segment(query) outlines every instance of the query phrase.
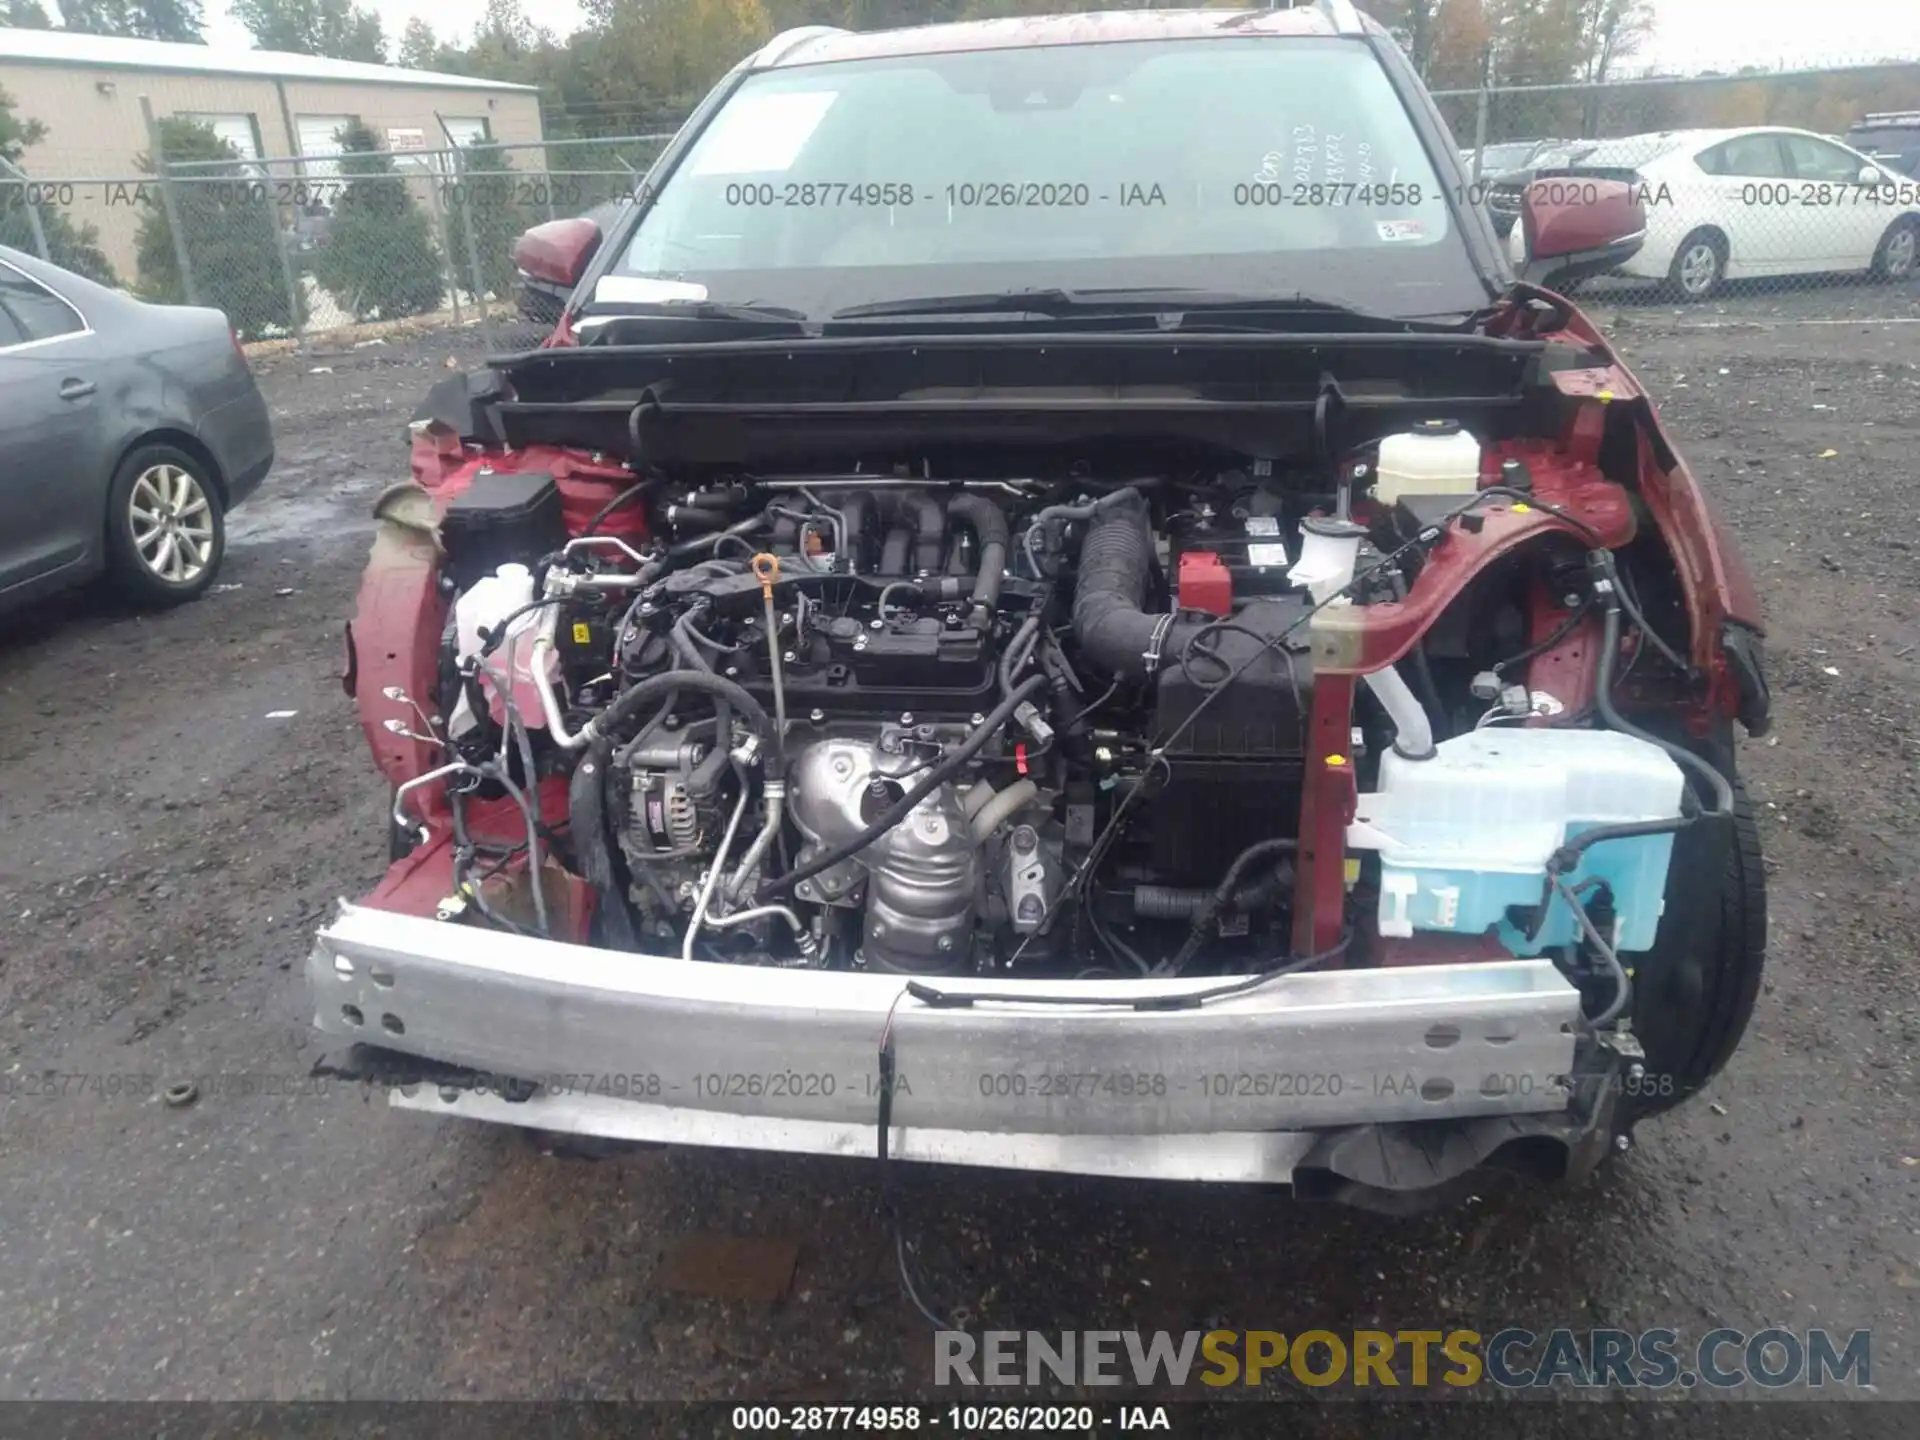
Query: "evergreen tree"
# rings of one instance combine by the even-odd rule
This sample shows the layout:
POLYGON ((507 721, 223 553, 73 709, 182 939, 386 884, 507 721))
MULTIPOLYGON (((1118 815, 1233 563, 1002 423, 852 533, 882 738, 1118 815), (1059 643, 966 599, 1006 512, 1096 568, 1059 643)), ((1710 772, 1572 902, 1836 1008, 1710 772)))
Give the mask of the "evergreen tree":
POLYGON ((373 63, 386 63, 386 42, 378 13, 352 4, 352 0, 234 0, 229 12, 250 32, 259 48, 373 63))
MULTIPOLYGON (((38 254, 28 204, 34 200, 51 262, 112 287, 120 284, 98 243, 97 227, 75 224, 63 208, 46 202, 30 181, 23 184, 0 172, 0 243, 30 254, 38 254)), ((9 165, 23 168, 24 150, 44 137, 47 128, 37 120, 18 118, 14 112, 15 102, 5 90, 0 88, 0 157, 9 165)))
MULTIPOLYGON (((204 12, 200 0, 60 0, 60 8, 66 30, 109 36, 152 39, 182 43, 204 44, 204 12)), ((19 8, 40 8, 30 0, 19 8)))
POLYGON ((449 240, 454 268, 462 289, 473 288, 474 255, 477 250, 480 289, 504 298, 513 292, 518 280, 512 257, 513 244, 532 221, 518 200, 522 183, 500 145, 480 142, 459 151, 459 170, 446 195, 449 240), (467 227, 471 221, 474 249, 468 248, 467 227))
MULTIPOLYGON (((165 156, 174 165, 218 160, 183 172, 175 187, 175 203, 200 302, 224 310, 231 325, 246 339, 290 331, 293 319, 281 265, 278 217, 270 195, 230 145, 201 122, 174 115, 158 122, 165 156)), ((185 303, 189 298, 177 262, 171 227, 155 186, 150 186, 135 245, 141 297, 165 303, 185 303)), ((158 173, 151 156, 142 155, 137 162, 144 173, 158 173)))
POLYGON ((440 263, 430 235, 428 218, 415 203, 405 181, 396 173, 392 157, 380 149, 371 130, 356 122, 341 133, 340 175, 346 187, 334 207, 330 238, 314 259, 314 276, 355 319, 390 319, 433 311, 440 306, 444 292, 440 263))
POLYGON ((0 4, 0 22, 10 28, 43 30, 53 28, 47 12, 38 0, 5 0, 5 4, 0 4))

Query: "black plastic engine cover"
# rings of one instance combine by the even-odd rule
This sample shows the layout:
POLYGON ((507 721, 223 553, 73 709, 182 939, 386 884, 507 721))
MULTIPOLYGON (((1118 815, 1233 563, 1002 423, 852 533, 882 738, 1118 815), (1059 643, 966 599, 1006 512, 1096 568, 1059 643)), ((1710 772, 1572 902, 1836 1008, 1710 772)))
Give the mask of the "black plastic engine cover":
POLYGON ((1167 749, 1172 774, 1153 811, 1153 865, 1175 884, 1215 884, 1238 854, 1256 841, 1293 832, 1297 826, 1312 675, 1304 626, 1270 648, 1262 645, 1298 620, 1308 604, 1303 597, 1290 596, 1243 605, 1231 618, 1241 629, 1209 631, 1203 638, 1203 651, 1167 665, 1159 675, 1154 735, 1170 736, 1226 677, 1245 663, 1247 667, 1167 749))

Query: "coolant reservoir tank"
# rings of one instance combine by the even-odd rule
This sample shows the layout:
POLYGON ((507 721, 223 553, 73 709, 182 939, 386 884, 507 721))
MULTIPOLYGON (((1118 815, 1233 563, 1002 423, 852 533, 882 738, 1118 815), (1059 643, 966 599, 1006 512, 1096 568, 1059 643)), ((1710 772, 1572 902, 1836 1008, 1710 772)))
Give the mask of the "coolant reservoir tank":
POLYGON ((534 599, 531 571, 522 564, 502 564, 494 573, 481 577, 455 603, 458 658, 464 660, 476 654, 481 647, 481 630, 491 630, 534 599))
POLYGON ((1482 450, 1479 441, 1453 420, 1430 420, 1416 425, 1413 429, 1384 437, 1380 443, 1374 496, 1383 504, 1391 505, 1404 495, 1465 495, 1475 493, 1479 484, 1482 450))

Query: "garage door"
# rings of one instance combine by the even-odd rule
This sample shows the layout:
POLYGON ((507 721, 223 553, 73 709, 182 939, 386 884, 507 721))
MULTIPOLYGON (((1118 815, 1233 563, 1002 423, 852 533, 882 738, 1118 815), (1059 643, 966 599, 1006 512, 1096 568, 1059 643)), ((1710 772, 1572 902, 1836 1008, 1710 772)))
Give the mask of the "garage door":
POLYGON ((216 136, 225 141, 244 159, 259 160, 261 153, 257 130, 253 115, 246 113, 183 112, 181 118, 196 121, 211 128, 216 136))
POLYGON ((343 147, 338 137, 342 130, 353 123, 353 117, 348 115, 302 115, 297 117, 296 126, 300 153, 306 160, 302 168, 308 177, 336 176, 340 171, 333 158, 342 154, 343 147))
POLYGON ((456 144, 462 147, 488 143, 489 138, 487 121, 483 118, 469 118, 447 117, 443 120, 447 132, 456 144))

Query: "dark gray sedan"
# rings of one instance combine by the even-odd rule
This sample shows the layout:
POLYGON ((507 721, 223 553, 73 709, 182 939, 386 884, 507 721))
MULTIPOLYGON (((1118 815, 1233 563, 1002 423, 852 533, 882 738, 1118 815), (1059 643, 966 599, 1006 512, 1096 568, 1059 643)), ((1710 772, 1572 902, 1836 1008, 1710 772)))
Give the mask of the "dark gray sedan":
POLYGON ((225 317, 217 309, 147 305, 22 253, 0 246, 0 610, 105 575, 133 601, 160 607, 192 598, 210 586, 224 554, 226 513, 259 486, 274 458, 267 409, 225 317))

